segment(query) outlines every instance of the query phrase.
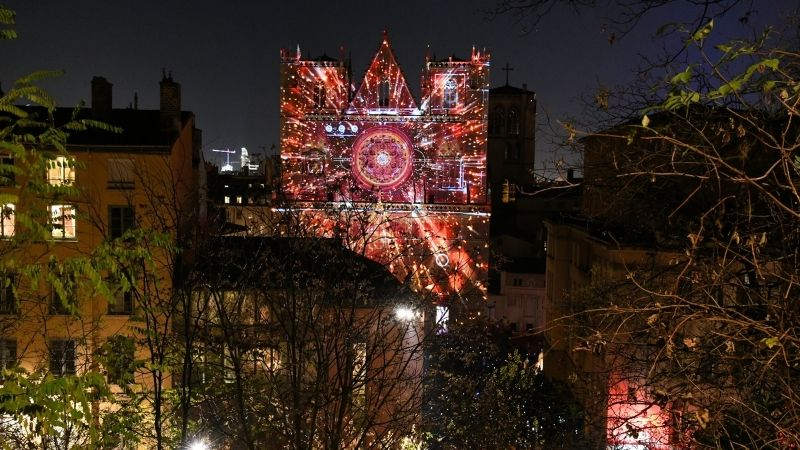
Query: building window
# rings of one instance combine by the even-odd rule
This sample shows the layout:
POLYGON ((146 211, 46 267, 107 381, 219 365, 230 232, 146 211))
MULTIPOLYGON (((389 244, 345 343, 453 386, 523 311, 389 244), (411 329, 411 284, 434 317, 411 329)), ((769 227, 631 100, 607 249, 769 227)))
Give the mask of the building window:
POLYGON ((504 159, 507 160, 511 160, 512 158, 512 144, 510 143, 506 143, 505 146, 504 155, 504 159))
POLYGON ((383 81, 378 84, 378 107, 389 107, 390 101, 390 85, 388 81, 383 81))
POLYGON ((50 371, 53 375, 57 376, 74 375, 76 372, 76 344, 74 340, 51 339, 49 343, 50 371))
POLYGON ((51 233, 54 239, 76 239, 76 218, 74 205, 49 205, 51 233))
POLYGON ((352 377, 353 397, 354 403, 358 406, 364 406, 365 404, 366 391, 367 351, 367 344, 363 342, 354 343, 352 348, 353 354, 352 377))
POLYGON ((223 200, 224 204, 230 204, 230 196, 224 196, 223 200))
POLYGON ((443 89, 443 106, 445 109, 454 108, 457 106, 458 101, 458 97, 457 84, 454 78, 446 78, 443 89))
POLYGON ((104 358, 103 365, 106 371, 108 382, 119 385, 129 384, 134 382, 134 375, 136 366, 135 355, 135 349, 136 345, 134 341, 131 337, 120 335, 109 337, 102 348, 104 358))
POLYGON ((62 156, 58 156, 48 162, 47 177, 49 185, 59 186, 64 185, 72 185, 75 180, 75 164, 73 159, 62 156))
POLYGON ((0 205, 0 238, 5 239, 13 237, 15 233, 15 205, 9 203, 0 205))
POLYGON ((134 298, 132 290, 123 291, 121 288, 115 294, 114 298, 108 302, 108 315, 133 315, 133 310, 134 298))
POLYGON ((0 369, 9 369, 13 367, 17 364, 17 344, 16 339, 10 338, 2 338, 0 341, 0 369))
POLYGON ((16 284, 17 278, 14 274, 4 273, 0 273, 0 314, 14 314, 18 312, 16 297, 16 284))
POLYGON ((526 333, 533 333, 534 329, 534 324, 532 323, 526 323, 526 333))
POLYGON ((497 106, 493 112, 490 116, 489 125, 489 134, 503 134, 505 127, 505 109, 501 106, 497 106))
POLYGON ((435 325, 439 333, 443 333, 447 332, 448 328, 449 316, 449 308, 445 306, 436 306, 436 323, 435 325))
POLYGON ((520 130, 519 125, 519 117, 517 109, 513 107, 509 109, 507 125, 509 134, 519 134, 520 130))
POLYGON ((129 159, 108 159, 108 181, 107 185, 108 189, 125 190, 134 189, 135 185, 134 168, 134 162, 129 159))
POLYGON ((321 109, 325 108, 326 104, 326 91, 324 83, 318 83, 315 90, 315 97, 314 95, 315 106, 317 109, 321 109))
POLYGON ((0 186, 11 186, 15 183, 14 160, 10 155, 4 155, 0 157, 0 186))
POLYGON ((74 275, 67 275, 62 278, 60 288, 58 289, 54 286, 51 287, 50 310, 50 314, 55 315, 69 315, 76 306, 77 298, 77 287, 74 275))
POLYGON ((135 216, 133 207, 129 206, 109 206, 109 237, 112 239, 116 239, 122 236, 127 231, 135 227, 135 216))

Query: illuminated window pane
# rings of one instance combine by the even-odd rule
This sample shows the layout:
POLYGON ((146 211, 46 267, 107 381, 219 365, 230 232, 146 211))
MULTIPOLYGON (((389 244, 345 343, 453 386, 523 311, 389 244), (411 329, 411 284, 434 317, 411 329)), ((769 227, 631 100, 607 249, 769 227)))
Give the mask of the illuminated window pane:
POLYGON ((49 207, 50 217, 51 234, 54 239, 76 239, 76 217, 74 205, 52 205, 49 207))
POLYGON ((64 185, 70 185, 74 183, 75 179, 75 165, 73 160, 64 156, 58 156, 48 162, 47 178, 49 184, 57 186, 64 185))
POLYGON ((4 204, 0 206, 0 238, 9 238, 13 236, 15 232, 15 204, 4 204))
POLYGON ((365 403, 366 383, 367 344, 363 342, 353 344, 353 368, 352 375, 354 400, 357 404, 362 405, 365 403))
POLYGON ((443 333, 447 331, 448 324, 449 320, 449 308, 445 306, 436 306, 436 325, 439 331, 439 332, 443 333))
POLYGON ((443 108, 454 108, 457 106, 458 100, 457 83, 453 78, 449 78, 444 82, 443 97, 443 108))

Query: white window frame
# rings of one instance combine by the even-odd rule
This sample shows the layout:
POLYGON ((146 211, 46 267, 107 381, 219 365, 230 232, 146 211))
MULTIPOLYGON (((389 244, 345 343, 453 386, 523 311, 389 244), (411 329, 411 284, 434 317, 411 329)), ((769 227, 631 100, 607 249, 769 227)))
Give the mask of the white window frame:
POLYGON ((0 239, 8 239, 14 236, 15 232, 15 218, 16 212, 15 205, 11 203, 0 204, 0 239))
POLYGON ((50 205, 48 208, 51 231, 51 235, 53 239, 62 240, 73 240, 77 239, 77 229, 76 210, 75 205, 69 204, 58 204, 56 205, 50 205))
POLYGON ((58 156, 48 162, 47 175, 47 180, 50 185, 58 186, 74 184, 76 176, 75 171, 75 163, 74 159, 63 156, 58 156))

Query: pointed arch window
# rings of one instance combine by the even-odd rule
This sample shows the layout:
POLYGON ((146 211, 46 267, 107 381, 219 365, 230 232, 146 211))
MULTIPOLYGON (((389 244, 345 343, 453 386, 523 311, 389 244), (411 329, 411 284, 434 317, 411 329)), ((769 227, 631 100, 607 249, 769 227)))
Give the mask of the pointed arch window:
POLYGON ((443 91, 443 107, 446 109, 455 108, 458 103, 458 95, 457 84, 455 80, 451 77, 446 80, 444 84, 443 91))
POLYGON ((326 104, 326 89, 324 83, 319 82, 316 86, 314 96, 314 101, 316 109, 321 109, 325 108, 326 104))
POLYGON ((519 124, 519 117, 517 108, 513 107, 509 109, 507 125, 509 134, 519 134, 520 129, 519 124))
POLYGON ((390 84, 388 80, 383 80, 378 85, 378 107, 389 107, 390 99, 390 84))
POLYGON ((505 127, 505 109, 501 106, 497 106, 491 114, 489 121, 490 134, 503 134, 505 127))

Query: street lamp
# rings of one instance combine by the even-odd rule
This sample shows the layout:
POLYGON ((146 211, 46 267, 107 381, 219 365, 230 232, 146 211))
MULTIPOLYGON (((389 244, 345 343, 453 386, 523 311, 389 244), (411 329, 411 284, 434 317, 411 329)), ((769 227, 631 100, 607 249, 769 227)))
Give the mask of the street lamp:
POLYGON ((395 316, 397 320, 406 322, 414 320, 417 316, 417 312, 410 307, 406 306, 397 306, 395 309, 395 316))
POLYGON ((197 439, 192 442, 188 445, 188 450, 209 450, 209 447, 207 443, 206 443, 204 439, 197 439))

